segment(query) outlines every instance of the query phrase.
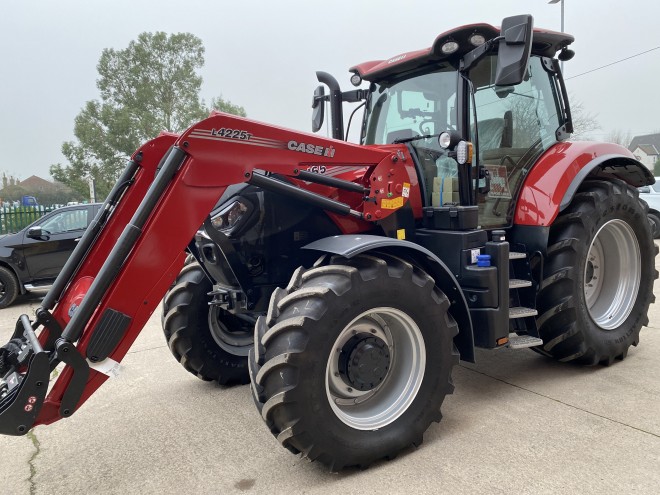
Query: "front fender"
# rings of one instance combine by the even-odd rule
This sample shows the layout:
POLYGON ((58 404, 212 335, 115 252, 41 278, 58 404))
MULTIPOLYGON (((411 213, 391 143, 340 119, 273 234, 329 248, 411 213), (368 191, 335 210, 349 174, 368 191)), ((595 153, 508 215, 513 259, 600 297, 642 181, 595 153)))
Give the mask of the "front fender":
POLYGON ((588 177, 616 178, 624 181, 632 186, 637 187, 654 183, 653 175, 645 166, 635 159, 630 151, 616 144, 596 142, 564 142, 556 144, 545 152, 529 172, 523 184, 516 207, 513 224, 536 226, 550 226, 561 210, 568 206, 581 183, 588 177))
POLYGON ((371 235, 338 235, 317 240, 302 248, 340 255, 349 258, 370 251, 384 252, 407 259, 411 259, 434 279, 438 288, 443 291, 451 303, 450 312, 458 324, 459 333, 453 340, 459 351, 461 360, 475 362, 473 328, 468 306, 466 300, 458 282, 447 266, 433 253, 424 247, 411 242, 387 237, 371 235))

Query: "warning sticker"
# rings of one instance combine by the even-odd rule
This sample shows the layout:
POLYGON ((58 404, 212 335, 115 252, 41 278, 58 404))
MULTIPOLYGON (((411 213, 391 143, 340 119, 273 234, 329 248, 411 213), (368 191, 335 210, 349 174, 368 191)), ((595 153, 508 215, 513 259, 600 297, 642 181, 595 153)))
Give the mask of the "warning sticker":
POLYGON ((405 182, 403 184, 402 193, 402 197, 407 198, 409 197, 410 191, 410 184, 405 182))
POLYGON ((404 202, 404 201, 403 197, 397 197, 399 198, 389 199, 382 199, 381 202, 381 208, 384 209, 397 209, 402 207, 404 202))
POLYGON ((486 169, 489 171, 491 179, 489 197, 494 198, 500 198, 511 199, 511 194, 507 178, 507 166, 486 165, 486 169))

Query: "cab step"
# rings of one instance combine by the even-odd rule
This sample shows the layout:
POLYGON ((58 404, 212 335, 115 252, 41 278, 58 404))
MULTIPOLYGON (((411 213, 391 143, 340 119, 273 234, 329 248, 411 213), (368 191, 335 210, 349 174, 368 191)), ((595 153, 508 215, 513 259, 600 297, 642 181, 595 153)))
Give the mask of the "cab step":
POLYGON ((510 279, 509 284, 509 288, 512 289, 517 289, 521 288, 530 287, 532 286, 532 282, 530 280, 514 279, 510 279))
POLYGON ((512 349, 517 349, 533 347, 543 345, 543 340, 539 338, 533 336, 527 335, 513 335, 509 337, 509 342, 505 345, 512 349))
POLYGON ((524 252, 509 252, 509 258, 510 260, 519 259, 525 259, 527 256, 528 255, 524 252))
POLYGON ((509 310, 509 318, 511 319, 527 317, 534 316, 538 315, 538 311, 536 309, 523 307, 511 307, 509 310))

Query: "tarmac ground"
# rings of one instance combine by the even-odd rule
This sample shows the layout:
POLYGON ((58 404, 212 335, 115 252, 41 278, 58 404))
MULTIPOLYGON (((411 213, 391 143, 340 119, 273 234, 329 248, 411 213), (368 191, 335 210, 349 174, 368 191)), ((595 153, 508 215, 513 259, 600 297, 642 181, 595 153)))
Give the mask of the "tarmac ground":
MULTIPOLYGON (((454 369, 455 392, 442 404, 443 421, 430 427, 420 448, 405 451, 393 460, 380 462, 365 470, 348 469, 337 474, 288 452, 270 434, 252 402, 248 386, 226 388, 197 379, 177 363, 166 346, 157 310, 122 363, 123 374, 106 382, 72 417, 47 426, 39 426, 23 437, 0 436, 0 493, 12 495, 72 494, 165 494, 169 493, 220 494, 314 494, 318 493, 367 494, 429 493, 474 494, 613 493, 660 494, 660 300, 650 308, 650 327, 642 329, 639 347, 632 347, 626 359, 609 367, 582 367, 559 363, 527 350, 478 351, 476 365, 462 363, 454 369)), ((0 310, 0 341, 7 342, 20 313, 32 316, 42 297, 28 294, 12 307, 0 310)))

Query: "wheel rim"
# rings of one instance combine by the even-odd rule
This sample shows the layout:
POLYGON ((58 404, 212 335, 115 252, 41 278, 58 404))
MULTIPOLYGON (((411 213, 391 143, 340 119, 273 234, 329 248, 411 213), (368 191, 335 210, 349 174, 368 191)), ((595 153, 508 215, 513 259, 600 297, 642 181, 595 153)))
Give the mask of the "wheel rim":
POLYGON ((237 323, 241 329, 234 331, 230 330, 226 324, 222 321, 224 314, 222 310, 216 306, 211 306, 208 315, 208 323, 211 334, 216 343, 224 350, 234 355, 241 356, 248 356, 249 351, 253 344, 253 329, 254 321, 250 327, 247 321, 244 324, 237 315, 237 323), (244 329, 247 325, 249 330, 244 329))
POLYGON ((599 229, 589 248, 584 273, 584 291, 587 307, 592 320, 602 329, 613 330, 619 327, 630 314, 636 301, 641 279, 641 254, 636 235, 632 228, 622 220, 616 219, 608 222, 599 229))
POLYGON ((374 430, 392 423, 406 411, 415 398, 423 380, 426 363, 426 350, 421 332, 414 320, 400 310, 388 307, 381 307, 362 313, 342 330, 335 342, 327 363, 325 384, 327 397, 334 412, 339 419, 350 427, 361 430, 374 430), (370 357, 363 357, 370 352, 382 366, 374 366, 367 375, 375 381, 371 386, 351 381, 351 370, 346 374, 345 355, 348 347, 353 350, 350 362, 355 363, 358 355, 367 365, 370 357), (361 342, 355 342, 361 335, 365 335, 361 342))

